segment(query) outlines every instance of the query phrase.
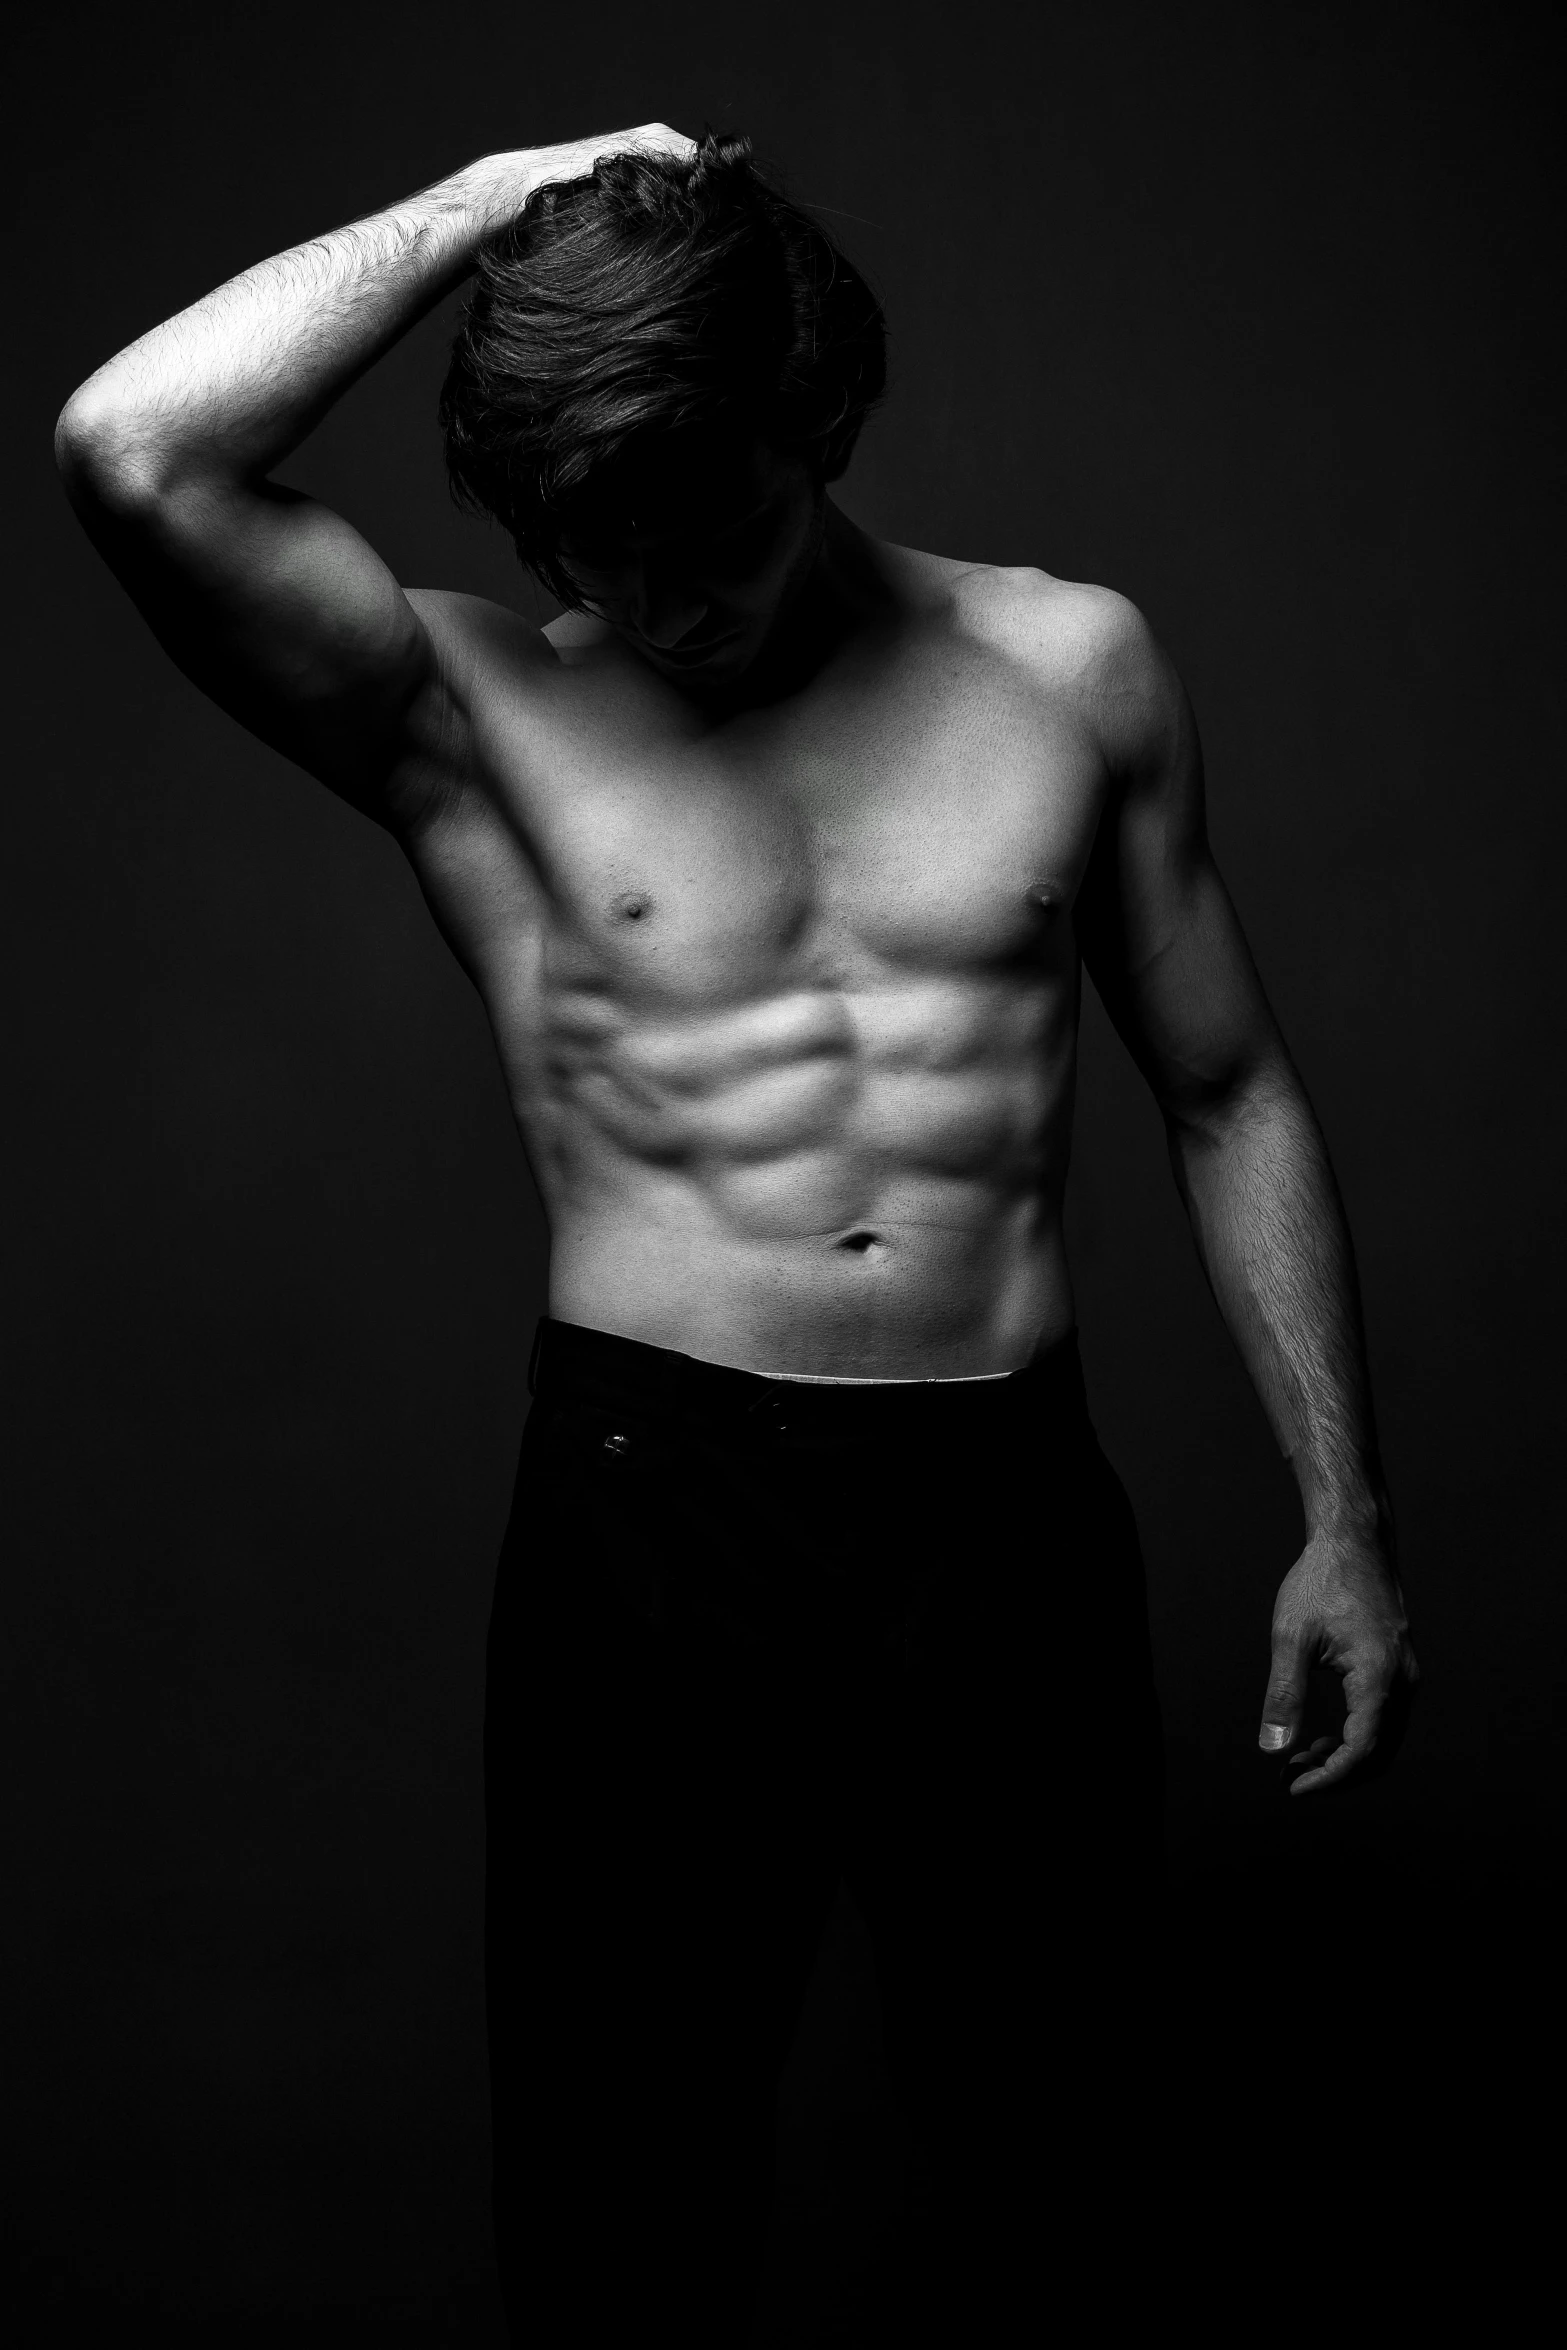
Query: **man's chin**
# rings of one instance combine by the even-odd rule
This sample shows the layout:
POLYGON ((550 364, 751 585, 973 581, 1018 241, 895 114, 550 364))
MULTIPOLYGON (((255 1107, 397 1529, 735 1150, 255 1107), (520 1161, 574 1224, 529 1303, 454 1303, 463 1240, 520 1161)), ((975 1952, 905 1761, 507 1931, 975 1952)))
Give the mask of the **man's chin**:
POLYGON ((659 648, 639 641, 635 648, 643 658, 671 679, 696 682, 727 683, 741 676, 754 658, 756 643, 750 631, 738 631, 707 646, 659 648))

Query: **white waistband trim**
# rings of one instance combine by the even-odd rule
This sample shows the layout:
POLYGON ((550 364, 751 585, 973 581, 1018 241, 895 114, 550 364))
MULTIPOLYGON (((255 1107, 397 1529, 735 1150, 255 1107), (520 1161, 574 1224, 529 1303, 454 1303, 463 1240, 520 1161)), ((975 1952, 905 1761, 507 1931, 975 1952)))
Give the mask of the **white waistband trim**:
POLYGON ((774 1371, 763 1371, 755 1374, 769 1379, 799 1383, 863 1385, 980 1383, 1008 1378, 1013 1375, 1009 1372, 947 1376, 935 1375, 920 1378, 887 1380, 822 1374, 799 1374, 774 1371))

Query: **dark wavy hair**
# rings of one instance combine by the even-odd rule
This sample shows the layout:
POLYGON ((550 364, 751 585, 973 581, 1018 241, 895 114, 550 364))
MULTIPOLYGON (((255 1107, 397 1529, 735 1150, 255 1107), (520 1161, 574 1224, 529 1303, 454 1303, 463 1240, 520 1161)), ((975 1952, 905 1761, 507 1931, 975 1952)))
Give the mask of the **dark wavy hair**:
POLYGON ((843 474, 865 417, 885 389, 885 325, 878 300, 820 227, 760 176, 747 139, 707 134, 692 161, 627 151, 600 160, 589 177, 537 189, 514 223, 482 246, 439 406, 450 482, 458 504, 502 522, 525 565, 568 607, 580 601, 559 560, 563 534, 623 512, 627 482, 674 463, 759 437, 783 453, 804 455, 821 484, 843 474))

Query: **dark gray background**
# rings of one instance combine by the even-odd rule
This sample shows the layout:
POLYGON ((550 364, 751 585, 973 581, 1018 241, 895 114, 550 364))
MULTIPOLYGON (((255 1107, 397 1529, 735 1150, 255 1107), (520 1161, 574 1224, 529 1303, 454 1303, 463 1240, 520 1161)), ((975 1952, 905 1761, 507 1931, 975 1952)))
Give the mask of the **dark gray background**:
MULTIPOLYGON (((895 386, 842 491, 854 518, 905 543, 1110 583, 1141 603, 1185 674, 1205 733, 1216 848, 1334 1151, 1360 1254, 1377 1394, 1426 1686, 1400 1770, 1356 1800, 1287 1806, 1254 1749, 1272 1593, 1299 1533, 1292 1487, 1196 1268, 1149 1099, 1089 998, 1070 1223, 1092 1404, 1142 1521, 1170 1746, 1174 1911, 1211 2019, 1233 1993, 1263 2029, 1290 1981, 1320 1982, 1351 2057, 1363 1984, 1410 2068, 1448 2062, 1431 1968, 1495 1957, 1517 2003, 1559 1832, 1563 1687, 1554 1458, 1560 1422, 1560 648, 1558 75, 1540 11, 1483 7, 1034 6, 304 7, 38 15, 15 64, 27 189, 6 282, 13 326, 11 907, 11 1556, 2 1581, 11 2211, 35 2331, 88 2309, 271 2341, 284 2309, 462 2344, 498 2341, 487 2248, 479 1737, 483 1636, 544 1272, 544 1237, 479 1006, 439 942, 393 844, 210 708, 169 666, 71 521, 48 461, 51 420, 75 382, 124 341, 254 259, 433 179, 476 153, 652 119, 747 130, 885 294, 895 386)), ((459 585, 542 610, 502 542, 449 509, 433 416, 450 304, 358 388, 287 473, 342 506, 410 584, 459 585)), ((877 2162, 873 2017, 854 1920, 840 1918, 792 2078, 784 2235, 806 2242, 826 2179, 877 2162)), ((1049 1494, 1012 1533, 1024 1573, 1048 1562, 1049 1494)), ((1116 1735, 1116 1661, 1102 1660, 1106 1730, 1116 1735)))

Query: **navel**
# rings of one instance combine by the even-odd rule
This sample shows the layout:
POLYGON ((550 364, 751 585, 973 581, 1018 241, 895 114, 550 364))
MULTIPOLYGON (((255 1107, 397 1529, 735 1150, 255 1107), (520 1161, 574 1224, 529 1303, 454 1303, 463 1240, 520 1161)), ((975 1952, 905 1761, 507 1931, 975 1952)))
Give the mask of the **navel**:
POLYGON ((875 1233, 865 1230, 857 1230, 847 1235, 837 1243, 839 1248, 862 1255, 878 1244, 878 1237, 875 1233))

